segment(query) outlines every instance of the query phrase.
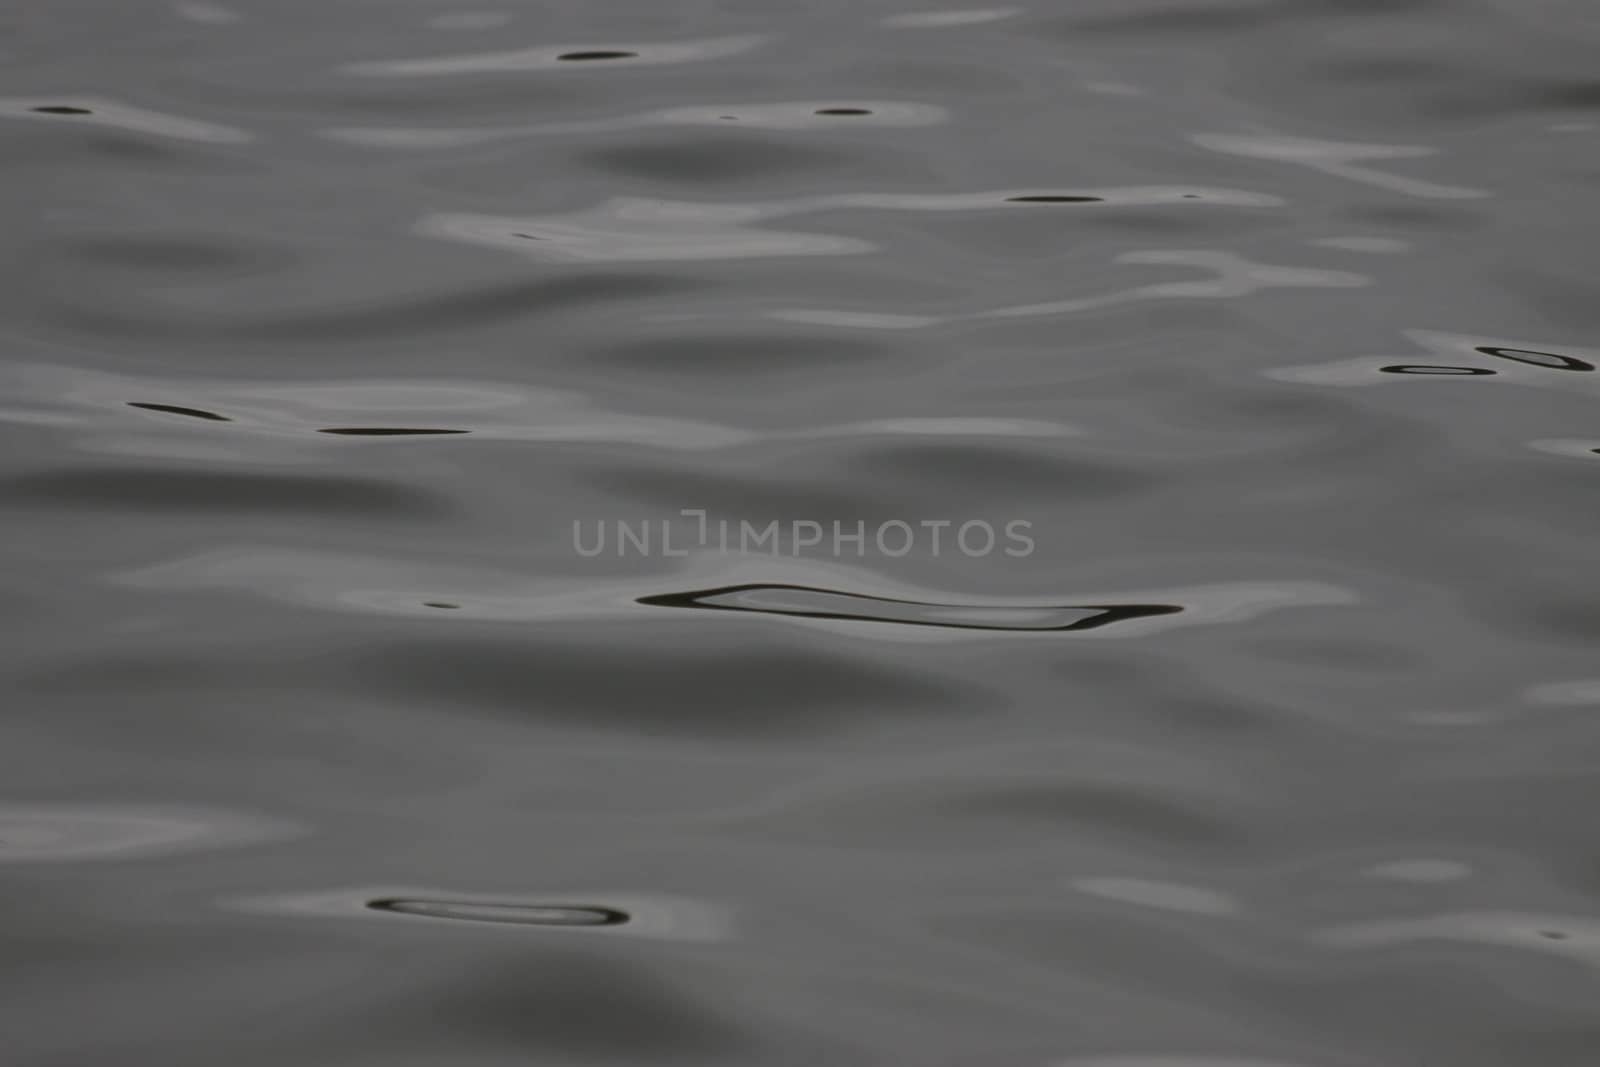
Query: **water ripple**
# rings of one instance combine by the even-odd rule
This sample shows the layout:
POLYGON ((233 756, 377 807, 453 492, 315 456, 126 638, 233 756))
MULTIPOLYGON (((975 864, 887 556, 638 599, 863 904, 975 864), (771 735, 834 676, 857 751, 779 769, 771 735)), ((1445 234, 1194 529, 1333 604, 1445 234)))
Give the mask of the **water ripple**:
POLYGON ((956 415, 880 418, 788 428, 757 428, 607 409, 583 393, 506 383, 390 379, 262 382, 125 375, 55 364, 14 364, 0 368, 0 380, 11 400, 0 408, 0 422, 75 429, 83 449, 117 454, 280 462, 301 456, 317 435, 403 444, 408 437, 464 436, 490 440, 590 442, 690 450, 724 449, 764 442, 835 441, 856 438, 1064 438, 1082 435, 1079 428, 1047 420, 956 415), (134 423, 108 419, 107 413, 121 407, 143 412, 134 423), (226 424, 226 431, 197 436, 200 423, 226 424), (255 439, 256 449, 246 449, 232 435, 255 439), (283 449, 263 452, 260 444, 279 442, 283 449))
POLYGON ((1593 966, 1600 966, 1600 919, 1576 915, 1556 915, 1508 911, 1470 911, 1416 918, 1374 920, 1343 925, 1318 932, 1314 937, 1320 944, 1347 949, 1371 949, 1422 942, 1462 942, 1524 949, 1558 956, 1593 966))
POLYGON ((1412 196, 1433 199, 1475 199, 1493 195, 1485 190, 1440 184, 1393 174, 1357 164, 1366 160, 1412 159, 1437 155, 1439 150, 1424 146, 1332 142, 1298 137, 1197 133, 1189 136, 1193 143, 1214 151, 1258 159, 1297 164, 1325 174, 1412 196))
POLYGON ((79 804, 35 805, 0 804, 0 864, 47 863, 138 859, 278 840, 299 835, 299 829, 286 822, 228 812, 186 807, 99 806, 79 804))
POLYGON ((881 21, 885 27, 900 29, 929 29, 950 28, 986 24, 1006 19, 1021 13, 1021 9, 1012 7, 914 12, 885 16, 881 21))
POLYGON ((513 925, 590 927, 621 925, 630 921, 627 913, 617 909, 584 905, 543 904, 383 898, 369 902, 367 906, 375 910, 432 918, 513 925))
POLYGON ((619 936, 691 942, 724 940, 732 934, 732 916, 727 909, 705 901, 659 894, 587 890, 545 894, 507 893, 499 896, 452 892, 438 888, 366 886, 235 898, 224 903, 232 909, 293 918, 433 920, 495 926, 517 925, 592 936, 619 936))
POLYGON ((974 630, 999 630, 1072 632, 1090 630, 1131 620, 1178 613, 1183 607, 1169 604, 1133 604, 1053 607, 964 605, 897 600, 802 586, 750 584, 639 598, 639 603, 652 606, 760 613, 826 619, 882 622, 904 625, 947 627, 974 630))
MULTIPOLYGON (((1282 201, 1269 195, 1223 189, 1174 186, 1149 186, 1048 193, 1026 189, 950 194, 853 193, 761 203, 694 202, 620 197, 579 212, 546 216, 500 216, 470 213, 439 213, 426 216, 415 225, 418 234, 464 241, 514 251, 530 258, 599 262, 684 260, 856 254, 875 250, 875 243, 853 236, 765 230, 750 224, 795 215, 844 210, 913 211, 1038 210, 1040 198, 1099 206, 1170 204, 1252 207, 1276 206, 1282 201)), ((1209 266, 1242 263, 1239 257, 1222 252, 1126 253, 1127 262, 1198 262, 1209 266)), ((1277 284, 1366 285, 1365 279, 1334 271, 1311 272, 1277 268, 1277 284), (1314 272, 1322 281, 1309 280, 1314 272)), ((1243 267, 1229 273, 1235 288, 1243 267)))
POLYGON ((549 45, 517 50, 458 54, 426 58, 366 61, 347 64, 342 68, 346 73, 371 77, 422 77, 488 73, 515 73, 589 66, 584 61, 607 61, 602 65, 646 66, 697 62, 737 55, 751 50, 768 41, 763 35, 734 35, 729 36, 672 42, 549 45))
POLYGON ((241 129, 164 114, 97 97, 67 96, 50 97, 0 97, 0 117, 46 121, 70 121, 74 124, 99 125, 187 141, 228 144, 248 143, 256 139, 253 135, 241 129))
POLYGON ((566 121, 495 127, 448 126, 440 127, 338 127, 320 132, 327 139, 368 147, 418 150, 441 149, 539 137, 563 137, 603 133, 632 133, 659 127, 725 127, 732 122, 743 128, 795 131, 841 128, 838 118, 846 115, 854 120, 848 126, 870 129, 930 126, 949 120, 947 108, 909 102, 869 99, 843 109, 821 100, 762 104, 747 102, 674 107, 615 118, 578 122, 566 121))

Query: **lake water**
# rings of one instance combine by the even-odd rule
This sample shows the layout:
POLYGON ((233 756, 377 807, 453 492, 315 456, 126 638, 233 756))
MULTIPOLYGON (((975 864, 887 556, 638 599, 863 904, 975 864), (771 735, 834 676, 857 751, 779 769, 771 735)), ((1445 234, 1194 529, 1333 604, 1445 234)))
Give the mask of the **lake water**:
POLYGON ((6 712, 0 732, 0 1045, 21 1067, 645 1067, 1586 1067, 1600 1060, 1600 447, 1599 8, 1585 0, 1066 0, 977 8, 919 0, 190 0, 35 0, 0 14, 0 112, 7 263, 0 312, 6 712))

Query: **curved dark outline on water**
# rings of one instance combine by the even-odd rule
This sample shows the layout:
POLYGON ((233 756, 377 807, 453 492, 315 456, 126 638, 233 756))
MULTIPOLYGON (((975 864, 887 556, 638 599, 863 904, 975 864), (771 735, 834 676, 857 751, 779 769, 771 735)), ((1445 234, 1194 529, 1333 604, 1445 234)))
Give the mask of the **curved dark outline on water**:
POLYGON ((1418 376, 1463 377, 1494 376, 1500 373, 1494 369, 1445 365, 1410 364, 1397 364, 1378 368, 1381 373, 1414 375, 1418 376))
POLYGON ((1174 614, 1184 611, 1182 606, 1158 604, 1098 605, 968 605, 902 600, 785 583, 748 583, 704 590, 648 596, 636 599, 640 605, 779 615, 795 617, 889 623, 903 625, 990 631, 1047 633, 1090 630, 1134 619, 1174 614), (1049 611, 1096 611, 1100 614, 1059 626, 1039 626, 993 625, 896 618, 835 611, 771 608, 705 603, 707 599, 753 590, 792 590, 873 603, 940 609, 1029 609, 1049 611))
POLYGON ((126 406, 138 409, 175 415, 210 421, 229 422, 233 420, 226 416, 201 409, 169 404, 129 401, 126 406))
POLYGON ((315 432, 328 435, 347 436, 428 436, 465 435, 472 431, 461 429, 393 427, 333 427, 319 429, 315 432))
POLYGON ((366 909, 431 919, 513 925, 563 927, 598 927, 623 925, 631 921, 631 916, 619 909, 593 905, 555 904, 534 904, 525 902, 428 900, 419 898, 395 897, 367 901, 366 909), (506 909, 508 914, 504 917, 441 914, 420 908, 487 908, 506 909), (544 920, 515 916, 518 909, 525 911, 566 912, 576 921, 544 920))
POLYGON ((1594 365, 1576 357, 1530 349, 1501 346, 1479 346, 1475 350, 1480 353, 1527 365, 1556 370, 1590 372, 1596 369, 1594 365), (1520 358, 1512 353, 1546 357, 1555 363, 1520 358))

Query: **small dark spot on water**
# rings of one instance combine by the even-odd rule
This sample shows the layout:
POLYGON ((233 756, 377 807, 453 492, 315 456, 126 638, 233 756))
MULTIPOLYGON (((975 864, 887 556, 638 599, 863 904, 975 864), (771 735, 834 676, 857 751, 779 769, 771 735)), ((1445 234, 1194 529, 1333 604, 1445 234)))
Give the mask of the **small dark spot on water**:
POLYGON ((1539 932, 1541 937, 1552 940, 1566 940, 1569 935, 1560 931, 1548 930, 1544 930, 1539 932))
POLYGON ((429 602, 424 602, 424 606, 437 609, 448 609, 450 610, 459 609, 460 605, 455 603, 431 601, 429 602))
POLYGON ((1460 367, 1437 365, 1392 365, 1379 368, 1382 373, 1445 376, 1492 376, 1499 372, 1485 368, 1460 367))
POLYGON ((1093 196, 1041 194, 1039 195, 1027 195, 1008 197, 1006 202, 1031 203, 1077 203, 1104 202, 1104 198, 1093 196))
POLYGON ((503 903, 435 901, 391 898, 372 901, 367 905, 369 909, 432 918, 506 924, 552 926, 612 926, 626 924, 630 917, 620 910, 595 906, 543 905, 503 903))
POLYGON ((128 402, 128 406, 141 409, 206 420, 227 422, 232 420, 225 416, 204 410, 174 405, 138 402, 128 402))
POLYGON ((815 114, 825 116, 860 116, 873 114, 869 109, 846 107, 828 108, 815 110, 815 114))
POLYGON ((714 610, 977 630, 1035 632, 1090 630, 1138 618, 1173 614, 1183 610, 1180 606, 1155 604, 1039 606, 967 605, 907 601, 794 585, 757 583, 638 598, 641 605, 714 610))
POLYGON ((57 115, 88 115, 93 113, 90 109, 72 106, 59 105, 55 106, 42 106, 31 108, 33 112, 57 115))
POLYGON ((564 61, 593 61, 632 58, 638 57, 638 53, 634 52, 613 50, 593 50, 591 51, 581 51, 562 54, 557 59, 564 61))
POLYGON ((520 232, 518 233, 514 233, 512 236, 523 239, 532 240, 545 240, 545 238, 535 235, 520 232))
POLYGON ((319 429, 317 432, 325 434, 355 436, 399 436, 422 435, 453 435, 466 434, 471 431, 455 429, 383 427, 340 427, 319 429))
POLYGON ((1505 347, 1481 346, 1475 350, 1491 356, 1542 367, 1572 371, 1595 371, 1595 366, 1588 362, 1571 356, 1505 347))

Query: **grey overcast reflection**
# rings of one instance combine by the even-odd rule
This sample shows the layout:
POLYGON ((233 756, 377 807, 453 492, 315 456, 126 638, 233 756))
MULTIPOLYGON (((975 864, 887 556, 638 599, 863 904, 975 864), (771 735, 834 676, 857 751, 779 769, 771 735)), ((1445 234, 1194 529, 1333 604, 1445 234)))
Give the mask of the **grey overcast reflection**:
POLYGON ((0 497, 6 639, 0 655, 0 1063, 14 1067, 1583 1067, 1600 1064, 1600 519, 1600 5, 1593 0, 394 0, 20 0, 0 12, 0 231, 9 251, 0 298, 0 497))

